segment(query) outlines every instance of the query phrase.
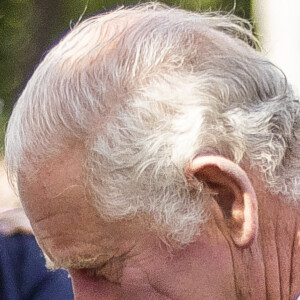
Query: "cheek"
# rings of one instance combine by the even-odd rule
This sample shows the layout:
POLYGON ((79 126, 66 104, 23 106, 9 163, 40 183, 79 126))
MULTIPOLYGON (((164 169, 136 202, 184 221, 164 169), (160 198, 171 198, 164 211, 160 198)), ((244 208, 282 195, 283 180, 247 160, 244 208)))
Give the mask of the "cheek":
POLYGON ((120 300, 127 299, 134 300, 149 299, 170 300, 171 298, 161 294, 156 290, 152 288, 147 281, 144 281, 144 274, 140 274, 140 272, 136 270, 132 271, 132 270, 128 273, 135 273, 128 276, 122 284, 115 284, 110 282, 103 277, 97 278, 97 279, 88 277, 79 271, 75 270, 70 271, 72 279, 74 295, 75 295, 75 300, 96 300, 100 299, 105 300, 120 300))
POLYGON ((198 278, 195 282, 197 288, 199 293, 201 293, 203 298, 208 299, 235 299, 234 270, 232 258, 230 249, 227 245, 227 243, 218 243, 212 244, 204 245, 198 253, 199 254, 198 259, 195 263, 195 277, 198 278))
POLYGON ((133 300, 138 299, 182 299, 193 300, 204 299, 208 300, 223 299, 236 299, 234 282, 233 269, 230 251, 226 241, 216 240, 206 240, 203 235, 201 242, 197 242, 185 249, 177 252, 172 257, 161 247, 157 249, 150 248, 149 252, 145 253, 136 260, 126 263, 121 281, 121 285, 111 283, 102 277, 95 279, 87 277, 83 274, 77 271, 71 272, 76 300, 91 299, 129 299, 133 300))
POLYGON ((180 251, 173 257, 166 260, 155 260, 148 264, 146 273, 151 274, 148 281, 157 289, 163 291, 164 294, 173 295, 175 299, 209 299, 213 300, 218 299, 235 299, 234 268, 230 249, 226 240, 221 236, 217 239, 215 234, 213 238, 201 234, 201 239, 182 251, 180 251))
POLYGON ((90 299, 88 300, 107 299, 119 299, 120 293, 120 289, 118 285, 108 282, 104 277, 100 277, 96 279, 90 278, 83 274, 79 271, 70 271, 70 275, 71 275, 74 294, 76 300, 83 300, 90 299))

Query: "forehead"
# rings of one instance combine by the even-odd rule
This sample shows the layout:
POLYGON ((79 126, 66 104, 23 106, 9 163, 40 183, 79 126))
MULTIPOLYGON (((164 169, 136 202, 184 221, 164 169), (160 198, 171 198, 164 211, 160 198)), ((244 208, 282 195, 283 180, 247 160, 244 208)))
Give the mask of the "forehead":
POLYGON ((33 177, 25 171, 19 174, 19 183, 20 193, 23 205, 39 244, 46 255, 48 267, 79 268, 85 268, 102 264, 113 256, 118 256, 130 250, 135 243, 135 236, 141 236, 135 232, 142 230, 140 224, 136 226, 136 221, 125 220, 108 222, 101 218, 86 188, 83 167, 83 157, 84 150, 80 146, 66 149, 58 156, 49 160, 40 166, 33 177))

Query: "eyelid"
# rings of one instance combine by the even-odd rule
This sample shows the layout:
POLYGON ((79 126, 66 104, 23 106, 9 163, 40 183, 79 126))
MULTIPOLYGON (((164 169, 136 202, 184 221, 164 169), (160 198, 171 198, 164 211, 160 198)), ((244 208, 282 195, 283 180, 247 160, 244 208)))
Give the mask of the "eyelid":
POLYGON ((117 256, 115 255, 106 260, 105 262, 100 265, 93 266, 84 268, 78 268, 76 271, 80 273, 83 276, 88 277, 95 280, 99 279, 103 279, 108 281, 109 282, 120 285, 122 276, 123 276, 123 270, 124 264, 127 259, 131 257, 134 257, 134 255, 130 255, 128 254, 132 251, 133 247, 128 250, 128 251, 124 252, 120 255, 117 256))
POLYGON ((91 278, 96 278, 105 277, 102 273, 101 271, 103 267, 99 268, 91 268, 81 269, 80 271, 86 275, 87 276, 91 278))
POLYGON ((105 274, 105 270, 103 273, 102 267, 98 268, 92 268, 78 269, 75 271, 78 275, 79 273, 81 277, 89 278, 89 280, 97 281, 99 280, 104 281, 120 286, 121 284, 121 273, 117 272, 115 273, 111 273, 105 274))

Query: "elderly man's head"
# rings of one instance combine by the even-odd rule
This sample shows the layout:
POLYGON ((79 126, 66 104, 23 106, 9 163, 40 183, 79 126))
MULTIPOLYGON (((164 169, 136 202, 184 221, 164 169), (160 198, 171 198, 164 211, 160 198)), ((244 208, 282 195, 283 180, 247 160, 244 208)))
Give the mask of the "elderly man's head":
POLYGON ((298 156, 300 127, 299 104, 282 73, 250 46, 257 44, 247 23, 233 16, 192 13, 155 4, 146 4, 129 9, 121 9, 93 17, 75 26, 67 36, 47 54, 28 83, 15 108, 8 127, 6 143, 6 160, 10 175, 17 179, 22 200, 39 243, 54 267, 63 267, 70 270, 77 299, 293 299, 300 291, 300 250, 298 201, 300 160, 298 156))

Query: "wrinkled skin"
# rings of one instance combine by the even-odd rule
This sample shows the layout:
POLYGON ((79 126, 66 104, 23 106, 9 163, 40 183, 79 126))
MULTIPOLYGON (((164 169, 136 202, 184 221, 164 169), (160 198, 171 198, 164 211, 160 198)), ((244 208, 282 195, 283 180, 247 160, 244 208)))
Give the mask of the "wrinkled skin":
POLYGON ((20 174, 19 184, 22 201, 39 243, 44 251, 55 264, 69 269, 73 282, 75 298, 80 300, 107 299, 176 299, 180 300, 205 299, 270 299, 295 299, 300 292, 300 232, 299 211, 282 203, 265 191, 259 180, 255 181, 255 177, 248 173, 257 195, 259 224, 258 234, 250 245, 241 249, 234 244, 220 208, 212 198, 211 219, 203 227, 199 236, 195 242, 171 253, 151 231, 137 219, 110 223, 100 219, 84 187, 83 174, 80 164, 82 153, 76 150, 67 152, 60 156, 45 163, 34 178, 30 178, 25 174, 20 174))

